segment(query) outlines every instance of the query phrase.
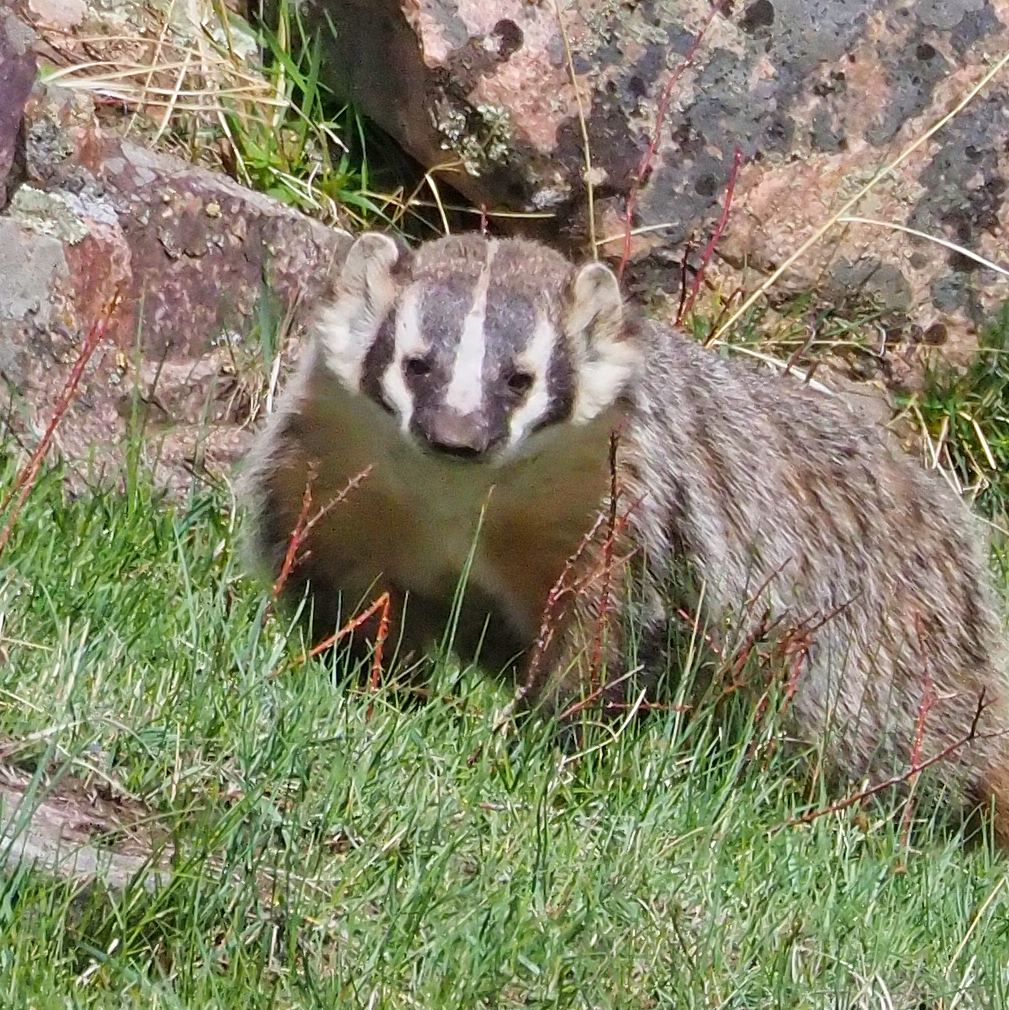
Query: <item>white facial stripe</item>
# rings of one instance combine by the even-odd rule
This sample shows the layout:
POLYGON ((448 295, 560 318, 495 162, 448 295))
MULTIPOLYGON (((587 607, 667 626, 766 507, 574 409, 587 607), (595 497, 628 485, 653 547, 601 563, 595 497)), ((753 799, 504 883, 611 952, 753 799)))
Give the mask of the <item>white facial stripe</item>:
POLYGON ((524 401, 512 415, 509 425, 509 441, 512 446, 519 445, 532 427, 547 414, 550 404, 549 373, 551 359, 558 337, 557 331, 546 317, 540 312, 532 335, 526 347, 516 362, 516 368, 527 371, 534 376, 534 384, 524 401))
POLYGON ((445 405, 462 413, 467 413, 480 409, 483 401, 483 377, 486 348, 485 317, 491 265, 495 249, 494 244, 489 244, 487 261, 476 283, 473 304, 464 321, 450 380, 445 399, 445 405))
POLYGON ((403 361, 405 357, 423 354, 426 350, 421 336, 417 293, 414 289, 409 289, 403 298, 396 320, 392 361, 382 378, 382 388, 387 401, 399 417, 401 427, 404 432, 408 430, 413 411, 413 398, 405 382, 403 371, 403 361))

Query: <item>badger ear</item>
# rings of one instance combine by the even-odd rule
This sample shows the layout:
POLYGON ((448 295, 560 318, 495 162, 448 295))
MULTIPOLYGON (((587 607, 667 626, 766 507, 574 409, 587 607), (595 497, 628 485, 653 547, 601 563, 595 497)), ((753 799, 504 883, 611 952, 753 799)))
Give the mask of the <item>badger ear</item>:
POLYGON ((338 280, 335 301, 321 313, 316 329, 316 337, 327 365, 349 388, 356 390, 359 386, 362 365, 379 327, 395 300, 396 286, 392 272, 400 257, 399 247, 390 237, 377 233, 366 233, 355 241, 348 253, 338 280))
POLYGON ((394 240, 380 233, 366 233, 355 241, 348 253, 339 279, 339 297, 356 299, 364 305, 368 306, 390 301, 394 295, 391 273, 400 256, 400 251, 394 240))
POLYGON ((572 418, 577 423, 584 423, 597 416, 613 404, 624 392, 642 357, 640 349, 625 333, 623 301, 616 275, 602 263, 592 262, 581 268, 572 282, 565 328, 575 355, 578 373, 577 392, 572 418))
POLYGON ((584 339, 589 346, 598 339, 614 339, 620 334, 623 320, 623 303, 616 276, 607 266, 598 262, 591 262, 582 267, 576 275, 571 287, 568 318, 568 331, 573 338, 584 333, 584 339))

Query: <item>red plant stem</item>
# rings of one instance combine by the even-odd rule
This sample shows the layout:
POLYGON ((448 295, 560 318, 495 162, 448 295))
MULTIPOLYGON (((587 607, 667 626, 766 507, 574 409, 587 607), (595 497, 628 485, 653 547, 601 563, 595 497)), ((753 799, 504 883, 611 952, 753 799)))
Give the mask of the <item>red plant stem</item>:
POLYGON ((555 628, 555 611, 560 598, 572 590, 573 586, 568 583, 569 576, 605 521, 605 517, 600 513, 589 530, 584 536, 575 552, 566 560, 565 564, 550 590, 544 607, 540 630, 531 652, 525 679, 516 696, 516 704, 531 696, 538 696, 542 683, 542 668, 544 656, 552 641, 555 628))
POLYGON ((630 255, 630 248, 633 226, 633 218, 638 193, 649 173, 661 136, 661 132, 674 86, 688 66, 692 65, 695 54, 714 18, 721 10, 722 3, 715 3, 705 23, 691 44, 683 61, 671 75, 664 89, 657 108, 655 125, 648 146, 641 159, 632 181, 625 209, 625 231, 621 259, 617 269, 617 277, 621 280, 630 255))
MULTIPOLYGON (((389 635, 391 599, 389 591, 384 591, 366 610, 348 622, 336 632, 314 646, 302 659, 302 663, 317 656, 354 631, 380 611, 379 623, 373 652, 372 667, 369 679, 369 693, 376 692, 380 683, 385 641, 389 635)), ((373 711, 373 702, 367 709, 367 718, 370 719, 373 711)))
POLYGON ((733 164, 726 190, 725 199, 721 216, 718 224, 711 238, 702 255, 700 266, 695 276, 690 295, 675 321, 676 326, 680 323, 682 316, 689 312, 697 296, 706 269, 712 257, 716 245, 723 233, 728 221, 735 184, 741 160, 741 151, 738 146, 734 151, 733 164))
POLYGON ((982 688, 970 729, 966 735, 952 742, 930 758, 913 762, 908 770, 866 789, 827 806, 792 819, 786 823, 790 827, 809 823, 820 817, 844 810, 870 796, 907 781, 929 767, 945 759, 957 750, 975 739, 987 739, 999 733, 977 735, 977 726, 981 715, 985 707, 984 700, 985 692, 982 688))
POLYGON ((924 691, 919 708, 912 755, 912 766, 918 763, 920 759, 926 717, 934 702, 934 694, 932 688, 931 678, 926 675, 924 691))
MULTIPOLYGON (((724 301, 724 303, 713 323, 711 327, 711 333, 717 332, 720 327, 732 304, 736 299, 744 295, 746 291, 741 287, 737 287, 724 301)), ((683 302, 681 297, 680 313, 682 314, 682 306, 683 302)), ((706 341, 705 346, 708 345, 706 341)))
POLYGON ((282 566, 277 578, 272 586, 271 597, 274 601, 279 597, 294 566, 297 552, 304 540, 304 533, 309 511, 312 501, 312 486, 317 475, 317 466, 311 465, 309 469, 308 477, 303 494, 302 506, 290 537, 282 566))
MULTIPOLYGON (((337 631, 318 643, 306 654, 301 659, 302 663, 316 657, 331 647, 348 634, 354 631, 381 609, 383 613, 379 628, 380 634, 383 630, 387 633, 389 620, 388 611, 390 604, 390 594, 386 591, 381 594, 369 607, 360 614, 349 621, 337 631)), ((381 665, 383 638, 381 642, 376 641, 376 655, 379 669, 381 665)))
POLYGON ((627 680, 641 670, 638 669, 628 671, 612 681, 601 683, 586 696, 580 699, 564 710, 558 718, 558 722, 563 723, 585 709, 597 700, 607 690, 614 687, 627 680))
POLYGON ((367 467, 348 481, 344 488, 309 519, 307 518, 312 499, 311 489, 317 475, 318 463, 310 464, 301 510, 290 537, 283 564, 271 592, 271 598, 275 601, 280 595, 292 571, 303 558, 297 556, 297 552, 304 543, 312 529, 330 510, 343 501, 370 474, 372 467, 367 467))
POLYGON ((692 244, 689 239, 684 246, 680 263, 680 294, 677 312, 675 319, 679 320, 682 318, 687 295, 687 276, 689 257, 692 251, 692 244))
POLYGON ((63 388, 47 427, 31 459, 18 473, 13 486, 0 508, 6 510, 15 496, 16 500, 11 508, 0 536, 0 556, 5 549, 17 518, 35 483, 44 457, 54 436, 57 427, 73 399, 85 369, 93 354, 105 336, 110 319, 121 299, 121 293, 117 290, 105 310, 91 327, 63 388))
POLYGON ((781 708, 782 715, 786 712, 797 691, 799 679, 803 671, 804 665, 809 659, 809 644, 808 639, 798 651, 792 673, 787 684, 781 708))
POLYGON ((315 515, 305 524, 303 535, 305 537, 323 517, 337 505, 344 501, 350 493, 357 489, 360 485, 371 473, 373 466, 369 465, 350 479, 341 491, 317 511, 315 515))
POLYGON ((369 683, 369 690, 373 693, 377 691, 379 686, 385 642, 387 638, 390 624, 390 596, 388 592, 384 592, 375 603, 382 605, 375 642, 371 675, 369 683))

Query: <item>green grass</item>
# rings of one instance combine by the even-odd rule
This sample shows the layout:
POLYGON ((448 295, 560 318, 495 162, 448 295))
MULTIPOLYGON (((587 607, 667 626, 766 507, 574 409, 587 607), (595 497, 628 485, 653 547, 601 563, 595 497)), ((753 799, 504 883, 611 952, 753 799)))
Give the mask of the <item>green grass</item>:
POLYGON ((236 174, 244 184, 332 223, 346 223, 349 218, 360 226, 386 218, 380 206, 385 199, 370 192, 365 122, 352 107, 338 105, 320 80, 321 58, 318 40, 310 39, 299 12, 285 0, 278 3, 276 32, 261 26, 258 33, 267 58, 262 73, 276 102, 284 103, 282 112, 260 110, 246 102, 235 102, 233 110, 221 120, 234 153, 236 174))
POLYGON ((924 392, 907 400, 908 408, 917 410, 934 444, 944 448, 944 460, 973 499, 979 511, 1004 523, 1009 515, 1009 307, 1008 303, 980 336, 980 353, 966 371, 950 374, 948 369, 929 372, 924 392))
MULTIPOLYGON (((331 224, 358 229, 380 226, 417 237, 440 233, 442 216, 418 196, 430 189, 437 196, 436 184, 381 130, 367 121, 353 105, 340 102, 322 80, 323 50, 320 37, 308 28, 298 5, 287 0, 270 5, 267 23, 260 23, 255 33, 263 54, 261 77, 271 97, 272 107, 241 99, 225 103, 228 109, 207 133, 189 141, 194 155, 206 152, 214 140, 228 142, 233 162, 226 170, 244 184, 331 224)), ((245 25, 233 13, 228 16, 236 28, 245 25)), ((193 125, 181 116, 180 125, 191 130, 193 125)))
POLYGON ((9 867, 0 882, 0 1005, 14 1007, 698 1007, 1004 1007, 1009 1004, 1009 862, 929 821, 934 813, 922 803, 910 851, 899 843, 899 814, 883 802, 789 828, 789 818, 826 797, 808 795, 802 767, 782 750, 750 754, 755 731, 742 704, 721 717, 658 712, 616 736, 589 733, 596 749, 578 756, 558 750, 551 727, 534 721, 507 735, 493 730, 508 696, 481 676, 441 662, 429 698, 409 705, 382 692, 371 697, 331 659, 299 665, 299 637, 266 608, 262 590, 242 577, 235 515, 225 494, 171 506, 159 500, 141 467, 125 491, 66 492, 60 472, 46 472, 22 513, 0 565, 0 634, 7 659, 0 667, 0 751, 7 766, 37 774, 41 793, 72 780, 138 799, 149 809, 156 837, 176 851, 166 883, 150 894, 139 882, 122 892, 60 881, 31 866, 9 867))

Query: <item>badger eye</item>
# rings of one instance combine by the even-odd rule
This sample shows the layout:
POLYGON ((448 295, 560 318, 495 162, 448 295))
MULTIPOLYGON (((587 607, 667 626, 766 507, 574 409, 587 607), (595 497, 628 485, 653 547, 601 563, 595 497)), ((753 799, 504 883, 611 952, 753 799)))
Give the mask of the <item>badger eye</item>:
POLYGON ((510 374, 506 380, 509 391, 516 396, 521 396, 526 394, 531 388, 534 382, 534 376, 526 372, 516 371, 510 374))
POLYGON ((420 378, 429 375, 431 371, 431 364, 426 358, 420 357, 411 357, 404 360, 404 371, 407 377, 414 378, 420 378))

